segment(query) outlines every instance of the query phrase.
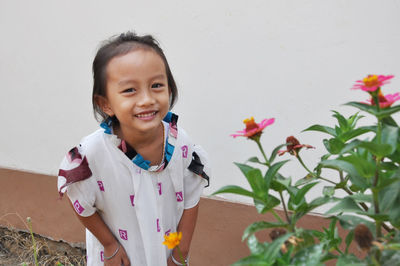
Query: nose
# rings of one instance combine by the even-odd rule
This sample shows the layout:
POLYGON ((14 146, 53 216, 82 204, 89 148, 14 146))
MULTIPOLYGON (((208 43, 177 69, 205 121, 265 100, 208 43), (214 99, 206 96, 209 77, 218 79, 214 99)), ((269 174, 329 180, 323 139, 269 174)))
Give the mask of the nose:
POLYGON ((155 103, 155 99, 151 92, 147 89, 145 89, 141 90, 141 91, 139 100, 137 104, 140 106, 147 106, 151 105, 155 103))

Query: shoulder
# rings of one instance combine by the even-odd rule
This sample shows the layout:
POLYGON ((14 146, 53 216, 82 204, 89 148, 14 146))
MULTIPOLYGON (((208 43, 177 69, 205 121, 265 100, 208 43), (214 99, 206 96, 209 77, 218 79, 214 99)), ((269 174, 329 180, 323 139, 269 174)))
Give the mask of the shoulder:
POLYGON ((82 138, 79 144, 79 145, 81 152, 86 154, 95 151, 100 147, 104 140, 104 130, 100 129, 98 129, 89 135, 82 138))

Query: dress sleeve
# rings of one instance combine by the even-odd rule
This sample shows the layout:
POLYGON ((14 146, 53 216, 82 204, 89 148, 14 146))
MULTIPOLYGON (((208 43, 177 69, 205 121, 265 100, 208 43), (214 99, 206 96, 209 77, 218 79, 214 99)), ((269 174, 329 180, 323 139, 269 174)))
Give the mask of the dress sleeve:
POLYGON ((66 193, 76 212, 80 215, 86 217, 91 215, 96 211, 95 204, 95 187, 93 183, 92 172, 89 166, 87 158, 81 154, 81 148, 75 147, 68 152, 61 163, 58 175, 58 190, 61 197, 66 193))
POLYGON ((193 159, 191 165, 185 170, 184 175, 184 195, 185 201, 184 208, 188 209, 192 208, 198 204, 201 195, 205 186, 208 186, 209 178, 211 174, 211 169, 208 155, 202 147, 198 145, 195 145, 193 151, 193 159), (196 167, 193 167, 193 164, 196 164, 196 167))

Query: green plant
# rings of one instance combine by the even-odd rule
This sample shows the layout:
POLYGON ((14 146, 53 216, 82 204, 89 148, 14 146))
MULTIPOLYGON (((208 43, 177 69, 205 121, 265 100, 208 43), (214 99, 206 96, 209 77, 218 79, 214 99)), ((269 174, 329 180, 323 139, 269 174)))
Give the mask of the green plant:
POLYGON ((347 118, 338 112, 333 110, 333 116, 338 122, 334 127, 322 125, 313 125, 304 130, 324 133, 330 136, 322 141, 327 152, 314 168, 309 168, 299 155, 302 148, 314 148, 310 145, 302 144, 293 136, 288 137, 285 144, 280 145, 273 149, 268 158, 260 142, 261 135, 265 127, 273 123, 274 119, 264 120, 257 125, 253 118, 244 120, 247 128, 231 136, 243 136, 256 142, 264 159, 252 157, 245 163, 235 163, 247 179, 252 190, 233 185, 225 186, 213 194, 230 193, 251 197, 257 210, 261 214, 271 212, 277 221, 260 221, 252 224, 243 232, 243 241, 247 241, 251 255, 238 261, 233 265, 322 265, 329 260, 336 260, 337 265, 396 265, 400 260, 400 168, 400 142, 399 127, 391 115, 400 111, 400 106, 391 106, 394 102, 400 99, 400 93, 383 95, 380 88, 394 76, 369 75, 352 87, 368 92, 371 98, 368 103, 350 102, 346 104, 375 117, 376 124, 368 126, 357 126, 357 122, 364 117, 357 112, 347 118), (328 203, 335 204, 323 215, 331 221, 329 227, 317 231, 297 227, 298 220, 314 209, 328 203), (283 176, 279 171, 289 160, 277 161, 278 156, 287 153, 293 155, 308 174, 294 183, 290 177, 283 176), (349 246, 354 240, 367 255, 361 259, 349 253, 349 246), (322 195, 310 201, 307 196, 312 188, 320 183, 325 184, 322 195), (271 242, 259 242, 254 233, 270 228, 271 242), (337 223, 349 232, 344 241, 345 247, 341 249, 342 240, 338 233, 337 223), (282 205, 285 216, 283 220, 274 210, 278 205, 282 205), (329 168, 337 173, 337 178, 324 176, 329 168), (334 196, 337 190, 343 190, 348 196, 342 197, 334 196), (264 166, 268 169, 263 173, 255 164, 264 166), (285 146, 287 150, 279 150, 285 146))

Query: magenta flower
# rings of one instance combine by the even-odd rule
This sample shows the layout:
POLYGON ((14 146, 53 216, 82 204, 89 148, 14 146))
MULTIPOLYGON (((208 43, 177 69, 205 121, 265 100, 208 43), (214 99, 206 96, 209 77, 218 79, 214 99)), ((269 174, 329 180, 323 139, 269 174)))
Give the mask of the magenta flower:
POLYGON ((262 120, 260 123, 255 123, 254 118, 252 117, 250 118, 246 119, 242 122, 247 126, 244 130, 239 131, 238 130, 236 134, 231 134, 231 136, 235 138, 239 136, 250 138, 256 137, 261 135, 263 130, 268 126, 274 123, 274 118, 262 120))
MULTIPOLYGON (((387 108, 397 101, 400 100, 400 93, 391 94, 383 95, 380 91, 378 95, 379 104, 380 108, 387 108)), ((371 98, 367 100, 369 105, 375 105, 373 98, 371 98)))
POLYGON ((374 92, 375 91, 382 86, 388 83, 390 81, 387 81, 391 79, 395 76, 391 75, 386 75, 388 76, 382 75, 369 75, 362 80, 357 80, 355 85, 351 88, 354 89, 360 89, 364 91, 370 92, 374 92))

